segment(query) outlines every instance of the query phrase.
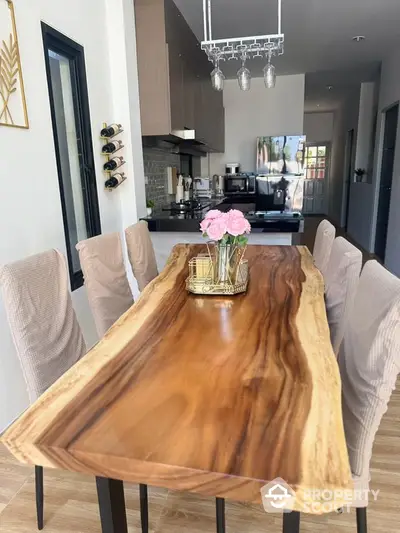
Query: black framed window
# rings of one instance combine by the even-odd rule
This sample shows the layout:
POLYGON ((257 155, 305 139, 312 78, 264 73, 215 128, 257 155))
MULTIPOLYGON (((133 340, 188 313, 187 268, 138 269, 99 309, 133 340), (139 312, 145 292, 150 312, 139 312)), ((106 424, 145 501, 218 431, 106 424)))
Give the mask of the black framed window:
POLYGON ((83 286, 83 276, 80 265, 78 253, 75 247, 78 242, 101 233, 99 208, 95 174, 85 62, 83 47, 42 22, 42 29, 48 86, 59 184, 68 261, 72 290, 83 286))

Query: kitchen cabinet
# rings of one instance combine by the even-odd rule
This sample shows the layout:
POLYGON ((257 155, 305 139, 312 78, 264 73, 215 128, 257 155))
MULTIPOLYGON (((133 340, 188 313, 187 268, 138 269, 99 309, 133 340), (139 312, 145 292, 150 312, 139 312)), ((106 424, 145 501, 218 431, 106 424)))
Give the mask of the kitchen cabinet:
POLYGON ((142 136, 168 136, 176 130, 190 129, 196 131, 196 139, 205 143, 211 151, 223 152, 225 143, 225 119, 222 94, 214 91, 211 86, 210 73, 213 67, 187 23, 172 0, 135 0, 136 31, 142 132, 142 136))

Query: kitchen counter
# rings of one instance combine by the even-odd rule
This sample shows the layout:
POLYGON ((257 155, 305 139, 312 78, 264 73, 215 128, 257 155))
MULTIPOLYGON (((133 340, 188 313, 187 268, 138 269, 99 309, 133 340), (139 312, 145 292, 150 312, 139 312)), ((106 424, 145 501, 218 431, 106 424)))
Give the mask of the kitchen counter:
POLYGON ((219 209, 226 212, 233 208, 241 210, 251 225, 252 229, 249 239, 249 244, 278 245, 292 245, 292 233, 304 232, 304 218, 300 213, 284 212, 270 212, 260 216, 254 212, 255 205, 250 202, 243 202, 237 198, 231 199, 202 199, 202 203, 209 204, 207 208, 189 213, 183 214, 172 214, 168 211, 156 210, 151 216, 141 219, 148 222, 159 270, 163 269, 173 247, 179 243, 193 244, 206 242, 200 231, 200 223, 210 209, 219 209))
POLYGON ((199 232, 199 226, 206 214, 211 209, 219 209, 222 211, 227 211, 233 208, 241 210, 245 215, 246 219, 250 222, 252 229, 252 233, 271 233, 269 232, 297 233, 303 231, 304 218, 300 213, 284 212, 269 212, 262 216, 257 215, 252 209, 252 204, 241 204, 238 204, 235 199, 217 199, 213 200, 203 199, 203 203, 211 203, 208 207, 200 211, 182 214, 171 214, 171 212, 159 210, 154 211, 152 215, 141 219, 148 222, 150 232, 199 232))

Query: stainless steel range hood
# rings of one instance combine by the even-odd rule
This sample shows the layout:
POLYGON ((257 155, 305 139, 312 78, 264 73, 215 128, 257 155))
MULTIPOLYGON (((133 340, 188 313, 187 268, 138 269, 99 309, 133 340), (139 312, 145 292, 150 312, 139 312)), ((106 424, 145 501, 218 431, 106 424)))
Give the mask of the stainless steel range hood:
POLYGON ((146 136, 142 137, 142 142, 144 147, 149 147, 158 148, 166 150, 170 149, 173 153, 184 153, 199 156, 204 156, 208 153, 213 151, 206 143, 199 139, 196 139, 196 130, 184 129, 182 130, 173 130, 169 135, 146 136))

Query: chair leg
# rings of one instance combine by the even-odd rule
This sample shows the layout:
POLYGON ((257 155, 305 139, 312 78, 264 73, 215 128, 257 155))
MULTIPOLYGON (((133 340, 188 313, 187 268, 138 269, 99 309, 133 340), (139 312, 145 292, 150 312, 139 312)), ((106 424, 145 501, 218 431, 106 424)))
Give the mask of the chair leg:
POLYGON ((148 490, 147 485, 141 484, 139 485, 140 495, 140 505, 141 519, 141 523, 142 533, 148 533, 148 490))
POLYGON ((284 513, 283 516, 283 533, 299 533, 300 531, 300 513, 295 511, 290 512, 292 513, 284 513))
POLYGON ((216 519, 217 533, 225 533, 225 500, 222 498, 216 498, 216 519))
POLYGON ((44 498, 43 475, 43 467, 39 466, 35 466, 35 480, 36 500, 37 522, 37 528, 42 531, 44 522, 43 520, 44 510, 44 498))
POLYGON ((357 533, 367 533, 367 508, 366 507, 362 508, 356 508, 357 528, 357 533))

